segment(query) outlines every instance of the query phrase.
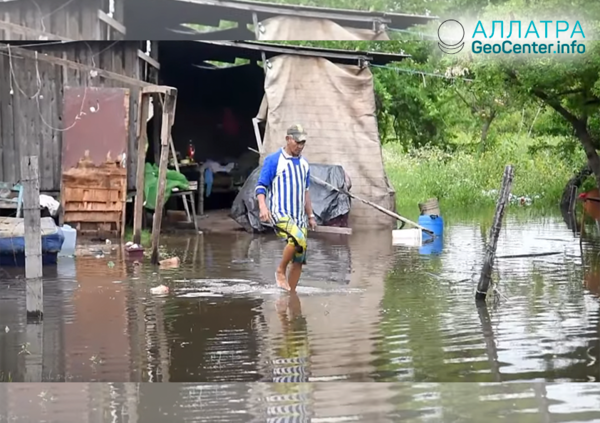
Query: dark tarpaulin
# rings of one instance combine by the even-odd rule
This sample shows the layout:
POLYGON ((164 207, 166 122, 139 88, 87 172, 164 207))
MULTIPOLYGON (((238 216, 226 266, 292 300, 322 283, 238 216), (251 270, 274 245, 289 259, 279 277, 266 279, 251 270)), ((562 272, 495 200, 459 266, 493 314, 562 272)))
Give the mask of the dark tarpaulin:
MULTIPOLYGON (((236 197, 232 205, 230 216, 248 232, 262 232, 271 229, 262 225, 259 218, 258 202, 255 195, 255 190, 261 167, 257 167, 251 174, 236 197)), ((310 197, 317 224, 324 225, 349 213, 351 206, 351 199, 347 196, 322 185, 311 179, 310 184, 310 197)), ((338 188, 348 191, 351 187, 351 183, 347 178, 342 166, 336 165, 314 164, 310 163, 310 174, 338 188)))

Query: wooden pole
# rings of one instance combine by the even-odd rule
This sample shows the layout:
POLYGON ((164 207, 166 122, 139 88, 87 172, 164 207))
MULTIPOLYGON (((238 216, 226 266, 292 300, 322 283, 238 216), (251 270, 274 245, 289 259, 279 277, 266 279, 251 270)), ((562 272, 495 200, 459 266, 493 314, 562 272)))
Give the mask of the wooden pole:
POLYGON ((43 287, 42 278, 43 274, 42 261, 41 222, 40 214, 38 157, 34 155, 32 156, 23 156, 21 159, 21 179, 24 193, 23 202, 25 240, 25 265, 26 287, 26 307, 28 320, 39 321, 43 320, 43 287))
POLYGON ((204 201, 205 189, 205 169, 204 165, 200 167, 200 173, 198 191, 199 191, 198 198, 198 210, 200 216, 204 215, 204 201))
POLYGON ((479 282, 477 287, 476 296, 476 301, 485 301, 491 280, 491 275, 493 267, 497 244, 501 228, 506 205, 508 201, 512 185, 514 174, 512 164, 505 167, 500 194, 497 202, 495 214, 489 237, 484 264, 481 273, 479 282))
POLYGON ((169 152, 169 143, 171 127, 173 120, 173 112, 176 99, 176 94, 171 93, 165 95, 164 107, 162 111, 161 146, 160 162, 159 167, 157 196, 153 221, 152 236, 152 245, 151 262, 158 265, 159 259, 158 252, 159 242, 164 206, 164 200, 166 185, 166 177, 169 152))
POLYGON ((138 148, 136 183, 136 194, 134 206, 134 231, 133 242, 137 244, 141 244, 141 235, 143 212, 145 173, 145 162, 147 139, 147 125, 149 110, 149 94, 142 94, 141 93, 140 121, 137 144, 138 148))

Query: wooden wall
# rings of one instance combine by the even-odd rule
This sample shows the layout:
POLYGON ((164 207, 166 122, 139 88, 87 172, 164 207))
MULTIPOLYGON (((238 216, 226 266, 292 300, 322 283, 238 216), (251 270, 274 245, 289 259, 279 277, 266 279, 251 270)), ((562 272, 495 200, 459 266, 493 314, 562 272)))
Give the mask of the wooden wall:
MULTIPOLYGON (((120 82, 106 79, 83 72, 71 70, 36 60, 19 58, 2 51, 0 55, 0 181, 17 182, 20 178, 20 157, 27 145, 33 144, 33 154, 39 154, 40 178, 40 189, 45 192, 60 192, 61 174, 62 133, 69 128, 62 125, 62 94, 64 86, 117 87, 126 87, 131 89, 130 102, 130 119, 128 152, 127 156, 128 190, 135 190, 137 145, 135 141, 138 115, 139 90, 127 86, 120 82)), ((90 41, 40 47, 35 47, 38 52, 60 56, 67 59, 118 73, 135 78, 140 78, 142 67, 146 65, 138 58, 137 51, 140 46, 139 42, 131 41, 90 41)), ((66 125, 73 125, 67 121, 66 125)))
MULTIPOLYGON (((98 18, 98 9, 109 13, 109 0, 17 0, 6 2, 0 1, 0 21, 3 21, 72 40, 114 40, 123 39, 122 35, 110 27, 98 18)), ((0 25, 0 40, 41 40, 35 34, 25 35, 16 30, 4 29, 0 25)), ((115 0, 115 8, 113 18, 120 23, 124 22, 124 0, 115 0)))

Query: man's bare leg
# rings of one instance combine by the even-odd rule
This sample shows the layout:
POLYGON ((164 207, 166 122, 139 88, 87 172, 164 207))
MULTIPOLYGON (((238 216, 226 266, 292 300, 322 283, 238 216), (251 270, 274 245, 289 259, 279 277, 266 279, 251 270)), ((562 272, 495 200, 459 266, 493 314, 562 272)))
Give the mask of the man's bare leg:
POLYGON ((287 281, 286 272, 287 274, 287 267, 292 259, 295 252, 295 248, 293 245, 287 244, 283 251, 282 259, 276 273, 277 284, 279 287, 289 291, 290 287, 287 281))
POLYGON ((299 263, 293 262, 290 269, 289 273, 288 282, 290 288, 290 292, 295 292, 302 272, 302 268, 303 264, 299 263))

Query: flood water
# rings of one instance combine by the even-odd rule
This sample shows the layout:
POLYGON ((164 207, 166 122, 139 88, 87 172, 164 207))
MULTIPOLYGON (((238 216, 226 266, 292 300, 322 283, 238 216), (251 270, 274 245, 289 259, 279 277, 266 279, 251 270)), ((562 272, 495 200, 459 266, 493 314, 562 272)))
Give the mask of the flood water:
POLYGON ((343 421, 440 421, 591 422, 600 419, 600 386, 590 382, 600 382, 600 249, 585 240, 582 257, 579 242, 560 217, 507 217, 499 240, 494 276, 500 293, 486 308, 475 307, 474 291, 483 260, 490 219, 447 222, 443 241, 420 248, 392 247, 390 231, 339 236, 313 236, 298 295, 288 295, 274 288, 274 272, 281 255, 282 242, 273 237, 241 234, 163 237, 166 253, 182 258, 180 268, 163 270, 125 260, 119 246, 98 246, 87 256, 61 260, 58 267, 45 269, 45 317, 43 325, 26 325, 24 282, 17 272, 0 269, 0 381, 27 382, 82 382, 74 384, 0 384, 0 422, 41 421, 147 422, 246 421, 332 422, 343 421), (166 296, 152 295, 149 289, 162 283, 171 289, 166 296), (558 253, 540 257, 502 258, 509 255, 558 253), (141 385, 130 382, 172 382, 141 385))

